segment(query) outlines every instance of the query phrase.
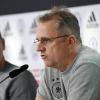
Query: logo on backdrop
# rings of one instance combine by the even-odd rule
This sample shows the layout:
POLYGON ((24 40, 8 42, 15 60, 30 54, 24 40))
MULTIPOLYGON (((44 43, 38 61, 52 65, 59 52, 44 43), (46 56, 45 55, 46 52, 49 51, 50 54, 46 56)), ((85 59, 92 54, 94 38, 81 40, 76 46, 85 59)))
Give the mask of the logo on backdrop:
POLYGON ((19 53, 19 57, 22 61, 23 60, 27 59, 25 52, 24 46, 22 44, 22 46, 19 53))
POLYGON ((25 23, 23 19, 18 19, 17 24, 18 31, 20 34, 24 34, 25 28, 25 23))
POLYGON ((7 22, 4 28, 4 35, 3 33, 4 37, 12 35, 11 31, 11 27, 9 22, 7 22))
POLYGON ((36 21, 34 19, 30 28, 30 33, 33 34, 35 33, 36 27, 36 21))
POLYGON ((87 28, 97 28, 99 25, 97 22, 96 16, 93 10, 90 14, 89 18, 88 19, 87 28))
POLYGON ((96 22, 96 18, 93 11, 92 12, 89 19, 88 18, 88 22, 96 22))

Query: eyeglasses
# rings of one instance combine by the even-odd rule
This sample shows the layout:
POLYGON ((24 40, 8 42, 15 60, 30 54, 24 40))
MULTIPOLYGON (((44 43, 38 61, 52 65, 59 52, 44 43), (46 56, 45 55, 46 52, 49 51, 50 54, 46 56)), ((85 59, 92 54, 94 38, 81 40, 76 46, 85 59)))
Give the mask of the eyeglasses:
POLYGON ((36 44, 40 43, 45 44, 47 44, 55 40, 56 39, 66 37, 70 36, 68 35, 62 35, 64 36, 60 36, 51 38, 44 37, 40 39, 35 39, 34 42, 36 44))

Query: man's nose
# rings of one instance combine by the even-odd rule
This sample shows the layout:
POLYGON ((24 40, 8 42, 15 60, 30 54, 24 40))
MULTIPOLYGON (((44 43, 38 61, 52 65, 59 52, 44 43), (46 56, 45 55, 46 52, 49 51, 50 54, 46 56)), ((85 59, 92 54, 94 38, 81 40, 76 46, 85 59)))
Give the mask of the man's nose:
POLYGON ((45 46, 41 43, 38 43, 37 46, 37 51, 40 52, 46 50, 45 46))

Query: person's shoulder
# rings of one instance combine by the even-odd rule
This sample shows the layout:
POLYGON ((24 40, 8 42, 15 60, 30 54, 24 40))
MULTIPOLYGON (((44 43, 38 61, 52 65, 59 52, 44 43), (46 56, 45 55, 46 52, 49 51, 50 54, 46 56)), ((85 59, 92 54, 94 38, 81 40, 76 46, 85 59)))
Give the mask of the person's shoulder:
POLYGON ((73 65, 72 66, 72 71, 80 70, 83 69, 81 70, 85 69, 90 70, 92 69, 93 70, 97 69, 100 70, 100 54, 96 51, 91 48, 87 47, 88 46, 83 46, 80 50, 75 60, 74 61, 73 65))
POLYGON ((82 46, 82 47, 77 57, 75 58, 77 58, 76 61, 76 62, 81 64, 82 63, 93 63, 100 66, 100 54, 95 50, 91 48, 86 46, 82 46))
POLYGON ((31 72, 27 70, 25 70, 25 71, 21 73, 14 78, 13 78, 11 83, 14 83, 16 85, 14 86, 24 85, 22 86, 27 88, 27 86, 33 86, 35 88, 39 87, 38 86, 38 84, 35 78, 31 72))
POLYGON ((33 75, 30 71, 26 70, 25 71, 20 73, 16 78, 26 80, 26 81, 30 79, 32 79, 33 81, 34 77, 33 75))
MULTIPOLYGON (((34 77, 30 71, 26 70, 20 73, 20 74, 15 77, 16 78, 23 78, 23 77, 28 79, 29 77, 32 78, 34 77)), ((6 60, 6 65, 8 70, 11 72, 13 70, 21 68, 20 67, 7 61, 6 60)))

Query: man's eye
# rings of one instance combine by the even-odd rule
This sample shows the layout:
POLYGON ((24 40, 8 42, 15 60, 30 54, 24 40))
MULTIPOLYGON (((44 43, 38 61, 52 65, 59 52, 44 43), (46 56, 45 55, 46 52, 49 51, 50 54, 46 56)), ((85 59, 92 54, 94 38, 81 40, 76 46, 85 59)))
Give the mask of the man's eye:
POLYGON ((46 38, 41 41, 44 43, 46 43, 52 41, 50 39, 46 38))

